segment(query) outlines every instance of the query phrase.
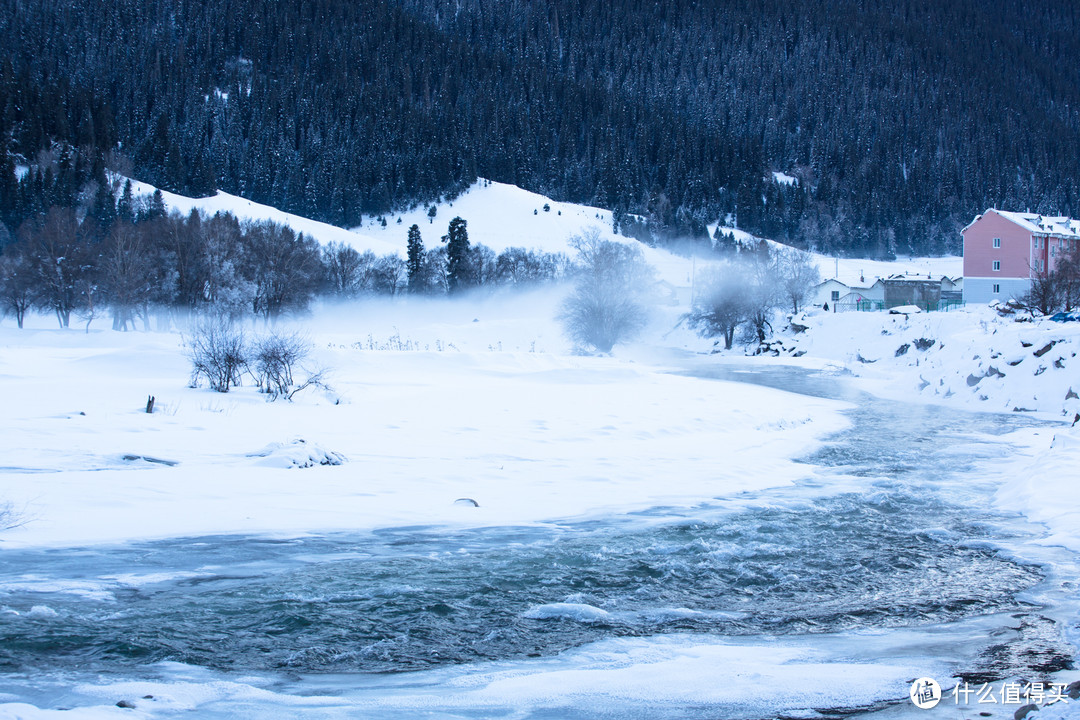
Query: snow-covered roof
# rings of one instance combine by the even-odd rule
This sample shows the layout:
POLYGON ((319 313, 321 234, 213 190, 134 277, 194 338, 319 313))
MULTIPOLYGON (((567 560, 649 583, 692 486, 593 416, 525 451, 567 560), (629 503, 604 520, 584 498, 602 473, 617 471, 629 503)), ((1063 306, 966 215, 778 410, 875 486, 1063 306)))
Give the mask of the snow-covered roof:
POLYGON ((817 288, 821 288, 828 285, 837 285, 845 288, 849 288, 850 286, 842 281, 838 279, 834 278, 829 278, 822 281, 813 287, 817 288))
POLYGON ((998 210, 994 209, 992 211, 1029 231, 1034 234, 1047 234, 1069 238, 1080 239, 1080 220, 1062 216, 1044 216, 1034 213, 1026 213, 998 210))

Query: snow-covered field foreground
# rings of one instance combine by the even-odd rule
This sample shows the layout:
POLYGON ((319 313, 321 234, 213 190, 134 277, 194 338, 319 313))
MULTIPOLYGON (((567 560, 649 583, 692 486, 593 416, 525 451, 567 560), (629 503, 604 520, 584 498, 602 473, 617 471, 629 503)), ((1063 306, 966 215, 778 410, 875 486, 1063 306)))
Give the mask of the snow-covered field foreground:
POLYGON ((384 312, 365 304, 331 311, 306 331, 315 350, 310 366, 328 367, 330 392, 311 387, 289 402, 270 403, 250 384, 226 394, 186 386, 191 371, 179 334, 60 331, 3 327, 0 365, 7 396, 0 412, 3 496, 28 522, 3 535, 4 546, 79 544, 214 533, 291 533, 436 523, 511 524, 677 503, 791 482, 806 471, 790 461, 844 423, 835 404, 736 384, 705 384, 635 362, 570 356, 554 322, 554 295, 544 294, 458 303, 402 302, 384 312), (329 453, 344 456, 342 465, 296 468, 296 464, 319 463, 329 453), (149 395, 157 398, 154 414, 143 411, 149 395), (480 507, 454 503, 471 497, 480 507))
MULTIPOLYGON (((0 491, 25 523, 0 535, 0 552, 19 559, 0 580, 0 607, 9 638, 82 619, 126 647, 142 642, 128 622, 178 587, 192 587, 194 604, 175 607, 215 627, 234 611, 218 604, 269 577, 290 576, 281 558, 254 556, 234 568, 202 557, 230 536, 276 538, 356 537, 346 551, 302 551, 305 568, 363 553, 371 530, 419 528, 434 544, 413 551, 402 534, 401 569, 372 598, 392 619, 398 598, 420 593, 421 608, 442 599, 409 557, 447 563, 445 576, 474 554, 466 528, 522 528, 507 545, 506 563, 539 551, 515 577, 553 592, 546 602, 508 590, 503 601, 509 639, 492 630, 475 642, 518 647, 501 659, 451 663, 409 673, 347 672, 351 664, 375 662, 389 638, 354 649, 343 635, 328 646, 316 627, 300 632, 298 668, 212 669, 188 654, 123 671, 84 665, 38 673, 14 672, 0 682, 0 717, 30 720, 74 717, 341 718, 819 716, 829 708, 882 707, 892 716, 915 710, 904 700, 912 678, 931 675, 946 684, 956 669, 981 666, 980 648, 1009 627, 1013 592, 1028 587, 1027 603, 1054 603, 1054 623, 1074 621, 1070 573, 1049 545, 1074 543, 1077 531, 1065 497, 1044 501, 1038 473, 1052 473, 1057 493, 1071 481, 1077 445, 1067 432, 1047 450, 1053 431, 1038 425, 994 440, 948 427, 936 450, 896 448, 977 467, 979 491, 963 487, 965 475, 909 488, 886 470, 829 472, 801 462, 837 431, 851 432, 850 404, 751 384, 673 374, 732 363, 736 359, 686 354, 710 346, 674 325, 678 309, 661 310, 643 340, 606 357, 574 356, 554 320, 560 290, 450 302, 409 300, 321 309, 303 324, 317 365, 328 368, 330 390, 306 389, 292 402, 269 402, 250 385, 224 395, 189 386, 181 334, 57 331, 42 317, 24 332, 0 325, 0 370, 7 398, 0 410, 0 491), (921 498, 926 489, 978 500, 998 487, 1003 510, 1023 509, 1058 533, 1008 551, 1047 564, 1047 580, 1037 586, 1025 569, 977 542, 957 541, 927 579, 909 562, 881 570, 856 547, 898 497, 921 498), (665 605, 663 596, 604 595, 586 579, 610 565, 618 583, 648 563, 675 584, 701 585, 701 597, 665 605), (574 566, 546 558, 566 537, 627 522, 642 539, 601 539, 581 552, 583 584, 574 592, 574 566), (583 639, 530 655, 513 642, 514 633, 576 634, 583 639), (862 497, 873 510, 855 537, 828 539, 833 513, 863 513, 862 497), (1003 573, 984 598, 964 599, 981 571, 1003 573), (739 599, 733 588, 759 586, 754 574, 776 572, 767 594, 739 599), (85 571, 120 552, 148 558, 85 571), (849 496, 833 509, 815 507, 810 497, 849 496), (855 562, 854 588, 831 587, 855 562), (232 583, 223 595, 199 595, 196 588, 232 583), (985 601, 984 611, 970 615, 948 609, 985 601), (945 582, 934 578, 970 561, 971 567, 945 582), (669 524, 685 514, 689 535, 669 524), (148 394, 157 397, 154 414, 143 412, 148 394), (194 538, 153 546, 149 538, 194 538), (687 632, 701 624, 733 631, 687 632), (908 611, 926 617, 909 626, 908 611)), ((781 362, 844 372, 868 364, 843 356, 836 315, 801 336, 804 357, 741 359, 768 373, 781 362)), ((295 602, 313 609, 357 602, 346 590, 323 591, 302 579, 259 602, 285 623, 295 602)), ((923 537, 955 538, 951 519, 928 536, 884 533, 870 549, 899 543, 901 555, 938 549, 923 537)), ((848 317, 849 326, 893 344, 904 334, 880 335, 886 315, 848 317)), ((29 652, 51 659, 49 648, 35 640, 6 657, 29 652)), ((1060 704, 1042 708, 1040 718, 1069 716, 1060 704)), ((440 637, 413 641, 439 655, 440 637)), ((497 562, 489 558, 492 584, 503 587, 497 562)), ((913 380, 897 366, 897 383, 913 380)), ((258 629, 279 621, 252 620, 258 629)))

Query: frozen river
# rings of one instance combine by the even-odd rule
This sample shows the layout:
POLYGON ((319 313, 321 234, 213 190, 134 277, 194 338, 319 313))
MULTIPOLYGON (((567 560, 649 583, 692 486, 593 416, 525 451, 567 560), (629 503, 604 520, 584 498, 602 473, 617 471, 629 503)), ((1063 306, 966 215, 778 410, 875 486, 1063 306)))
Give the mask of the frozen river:
POLYGON ((1028 550, 1034 527, 992 510, 993 485, 980 477, 979 468, 1011 452, 1004 435, 1035 420, 882 401, 853 391, 842 378, 776 367, 763 371, 715 367, 688 371, 704 381, 733 380, 851 402, 851 426, 807 459, 808 479, 797 486, 709 501, 691 509, 662 507, 598 521, 462 530, 416 527, 284 540, 237 536, 203 537, 72 550, 10 550, 0 554, 0 701, 50 708, 76 708, 127 702, 153 716, 244 717, 337 717, 692 718, 833 715, 906 703, 906 684, 915 676, 960 677, 974 683, 1019 676, 1031 678, 1062 668, 1071 658, 1060 619, 1072 611, 1067 586, 1078 578, 1072 559, 1052 549, 1028 550))

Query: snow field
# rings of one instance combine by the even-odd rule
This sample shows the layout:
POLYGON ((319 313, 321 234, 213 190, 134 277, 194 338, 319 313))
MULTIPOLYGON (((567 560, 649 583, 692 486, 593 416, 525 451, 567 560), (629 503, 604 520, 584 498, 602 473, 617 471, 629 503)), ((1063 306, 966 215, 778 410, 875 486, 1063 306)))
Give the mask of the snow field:
POLYGON ((542 294, 516 301, 495 298, 402 306, 381 321, 368 320, 363 305, 341 311, 332 333, 317 321, 306 330, 316 352, 312 362, 330 368, 331 392, 308 388, 292 402, 270 403, 250 385, 225 394, 186 387, 189 372, 179 333, 0 329, 0 375, 7 379, 8 397, 0 411, 0 494, 30 521, 4 535, 4 545, 74 545, 159 537, 230 533, 287 534, 435 523, 515 524, 700 500, 791 482, 808 472, 791 461, 844 423, 837 404, 739 384, 707 382, 667 374, 656 366, 611 358, 578 357, 546 350, 565 351, 550 314, 557 297, 542 294), (306 467, 336 453, 347 460, 342 464, 306 467), (148 395, 156 396, 155 414, 143 412, 148 395), (475 499, 480 507, 454 505, 462 496, 475 499), (411 313, 408 333, 394 330, 411 313))

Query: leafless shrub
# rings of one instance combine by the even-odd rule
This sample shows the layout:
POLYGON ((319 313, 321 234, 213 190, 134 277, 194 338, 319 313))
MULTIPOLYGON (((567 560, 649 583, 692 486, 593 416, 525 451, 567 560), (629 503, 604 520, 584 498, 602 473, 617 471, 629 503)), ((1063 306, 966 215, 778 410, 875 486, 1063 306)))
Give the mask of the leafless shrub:
POLYGON ((16 510, 10 501, 0 502, 0 531, 4 531, 14 529, 25 525, 28 521, 22 513, 16 510))
POLYGON ((311 346, 303 337, 294 333, 271 333, 256 342, 253 352, 253 358, 257 380, 262 391, 270 395, 272 400, 282 396, 291 397, 294 381, 293 370, 309 355, 311 346))
POLYGON ((241 385, 241 375, 247 365, 247 351, 245 335, 241 329, 234 326, 226 320, 219 318, 200 322, 194 326, 189 336, 185 338, 185 343, 192 366, 191 386, 197 388, 200 378, 205 378, 211 389, 223 393, 229 392, 230 387, 241 385))
POLYGON ((287 400, 291 401, 296 394, 309 387, 316 387, 321 388, 328 393, 333 393, 333 389, 326 382, 330 372, 325 368, 320 368, 316 372, 310 373, 306 379, 293 387, 284 396, 287 400))

